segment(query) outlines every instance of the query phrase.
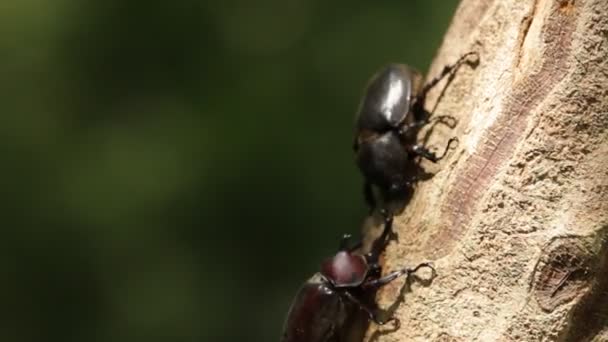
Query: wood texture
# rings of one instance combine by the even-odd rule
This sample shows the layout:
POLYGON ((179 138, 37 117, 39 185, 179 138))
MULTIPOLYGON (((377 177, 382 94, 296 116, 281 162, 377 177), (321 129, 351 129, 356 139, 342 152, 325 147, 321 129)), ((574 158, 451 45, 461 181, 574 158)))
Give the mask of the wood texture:
POLYGON ((429 96, 426 107, 433 110, 433 116, 451 115, 457 123, 454 129, 440 123, 432 125, 420 137, 439 150, 451 136, 459 137, 459 145, 439 164, 423 163, 424 169, 435 174, 433 178, 418 184, 413 199, 395 222, 399 240, 387 248, 384 270, 390 270, 424 261, 434 261, 438 275, 429 286, 414 282, 404 290, 403 282, 389 285, 377 297, 385 308, 402 296, 396 315, 401 321, 401 329, 371 326, 366 340, 384 341, 606 341, 608 334, 608 116, 608 0, 463 0, 459 7, 429 74, 434 75, 465 52, 477 51, 481 61, 476 68, 464 65, 448 82, 442 82, 429 96))

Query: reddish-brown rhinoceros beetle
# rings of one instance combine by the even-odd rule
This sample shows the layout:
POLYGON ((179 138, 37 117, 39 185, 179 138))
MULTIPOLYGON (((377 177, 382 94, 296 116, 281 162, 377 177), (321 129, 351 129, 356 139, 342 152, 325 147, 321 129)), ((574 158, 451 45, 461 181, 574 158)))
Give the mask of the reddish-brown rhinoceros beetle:
POLYGON ((315 274, 301 287, 294 300, 289 311, 284 327, 281 342, 341 342, 345 341, 350 329, 348 325, 352 316, 363 310, 376 324, 383 324, 393 320, 398 326, 398 321, 394 316, 384 320, 379 317, 379 310, 366 304, 365 298, 376 290, 403 275, 408 276, 423 267, 428 267, 435 273, 430 263, 423 263, 413 268, 405 268, 380 277, 379 255, 387 244, 392 227, 392 218, 387 218, 382 235, 376 242, 370 253, 366 255, 360 255, 353 252, 359 247, 360 243, 353 247, 347 247, 347 242, 350 236, 345 235, 337 254, 322 263, 320 272, 315 274))
POLYGON ((442 155, 438 156, 416 141, 420 128, 428 123, 429 113, 425 111, 424 104, 427 93, 445 77, 449 75, 469 57, 477 54, 468 52, 452 65, 446 66, 440 75, 422 87, 422 75, 409 66, 401 64, 391 64, 378 72, 372 77, 366 89, 356 117, 354 145, 356 161, 365 179, 364 192, 366 201, 372 211, 381 202, 381 209, 391 215, 402 210, 420 171, 416 160, 419 156, 435 163, 443 158, 455 138, 450 139, 442 155))

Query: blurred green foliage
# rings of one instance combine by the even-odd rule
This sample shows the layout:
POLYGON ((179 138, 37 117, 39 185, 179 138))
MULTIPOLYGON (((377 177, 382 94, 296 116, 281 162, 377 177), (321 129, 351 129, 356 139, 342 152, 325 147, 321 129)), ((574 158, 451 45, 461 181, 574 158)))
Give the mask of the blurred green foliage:
POLYGON ((2 77, 0 135, 1 186, 4 200, 0 290, 7 319, 0 325, 1 341, 277 341, 290 300, 301 283, 316 270, 319 262, 336 248, 341 232, 358 233, 365 210, 360 192, 361 181, 353 163, 351 149, 353 116, 367 78, 386 62, 406 62, 425 71, 455 8, 457 0, 375 1, 266 0, 262 1, 150 1, 6 0, 0 6, 0 73, 2 77))

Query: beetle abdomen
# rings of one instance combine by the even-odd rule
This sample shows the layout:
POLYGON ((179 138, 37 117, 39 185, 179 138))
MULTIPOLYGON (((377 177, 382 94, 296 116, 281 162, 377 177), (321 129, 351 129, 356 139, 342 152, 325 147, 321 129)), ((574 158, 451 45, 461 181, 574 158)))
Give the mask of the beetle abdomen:
POLYGON ((357 163, 366 179, 382 188, 387 189, 397 186, 397 187, 406 186, 407 171, 409 162, 408 155, 399 138, 394 132, 387 132, 375 139, 372 139, 361 144, 357 156, 357 163))

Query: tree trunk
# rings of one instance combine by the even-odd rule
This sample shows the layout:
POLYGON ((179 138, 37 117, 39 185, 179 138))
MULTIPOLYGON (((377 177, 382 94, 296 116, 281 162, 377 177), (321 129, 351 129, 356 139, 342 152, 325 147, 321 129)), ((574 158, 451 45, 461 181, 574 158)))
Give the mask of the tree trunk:
POLYGON ((420 137, 430 137, 428 144, 439 150, 453 135, 459 139, 459 145, 437 164, 423 162, 423 169, 436 175, 429 180, 418 183, 413 197, 403 213, 394 220, 399 242, 389 244, 385 254, 384 271, 431 260, 438 275, 429 285, 414 281, 402 292, 404 282, 391 284, 378 293, 378 302, 386 308, 402 295, 395 316, 401 320, 401 328, 370 326, 366 340, 383 341, 608 341, 608 82, 608 0, 462 0, 429 75, 433 76, 466 52, 477 51, 481 59, 476 69, 463 64, 448 82, 442 82, 432 91, 425 105, 435 116, 450 115, 458 122, 453 129, 437 122, 420 137))

